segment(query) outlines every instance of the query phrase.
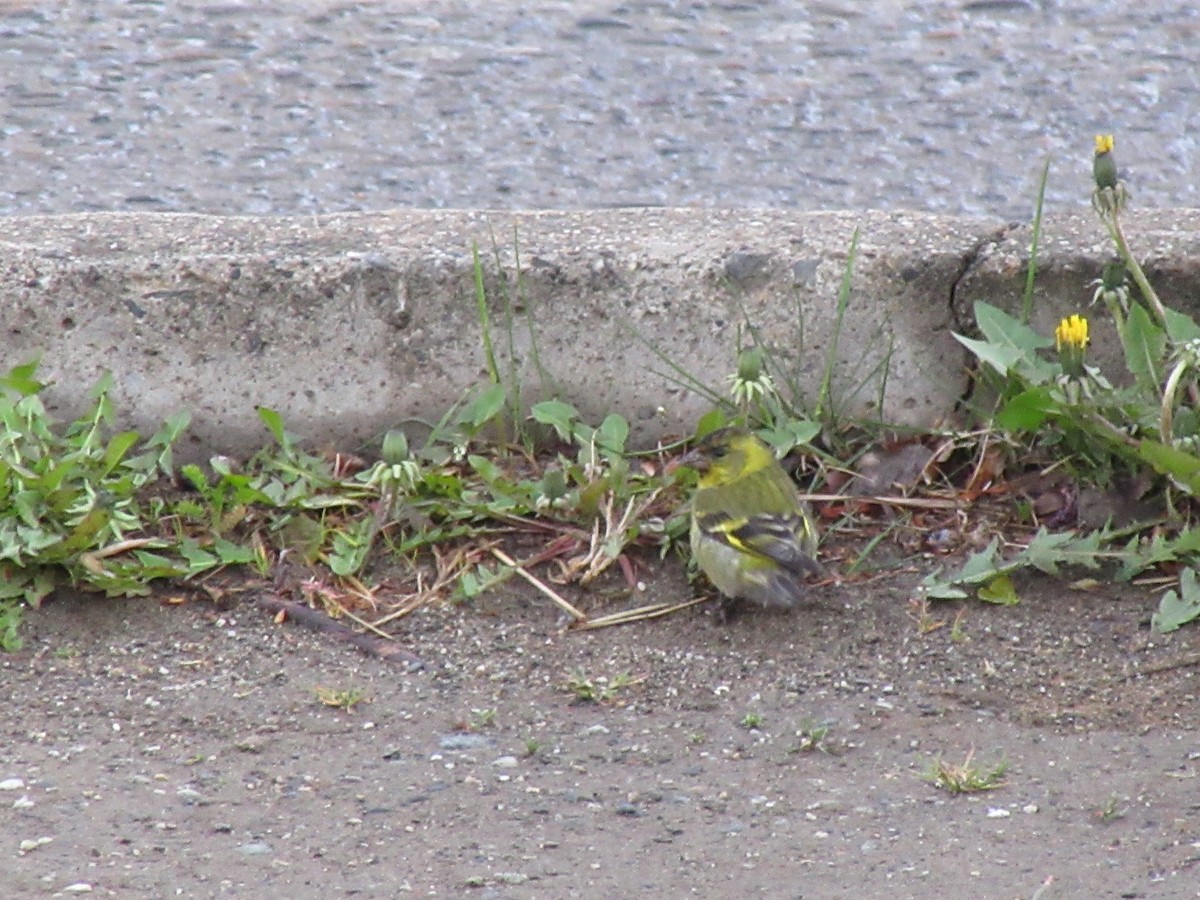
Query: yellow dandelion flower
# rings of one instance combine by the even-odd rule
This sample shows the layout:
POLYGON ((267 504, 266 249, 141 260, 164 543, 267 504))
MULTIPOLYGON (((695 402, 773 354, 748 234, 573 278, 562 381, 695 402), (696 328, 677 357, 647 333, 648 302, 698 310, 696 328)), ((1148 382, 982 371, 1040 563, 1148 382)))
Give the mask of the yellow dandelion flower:
POLYGON ((1074 314, 1061 320, 1055 331, 1056 349, 1061 351, 1065 345, 1083 350, 1089 344, 1088 320, 1080 315, 1074 314))
POLYGON ((1064 375, 1077 379, 1083 377, 1085 352, 1089 341, 1088 322, 1082 315, 1074 314, 1061 320, 1055 331, 1055 343, 1064 375))
POLYGON ((1111 152, 1114 147, 1114 136, 1110 134, 1108 135, 1095 135, 1095 154, 1098 155, 1111 152))

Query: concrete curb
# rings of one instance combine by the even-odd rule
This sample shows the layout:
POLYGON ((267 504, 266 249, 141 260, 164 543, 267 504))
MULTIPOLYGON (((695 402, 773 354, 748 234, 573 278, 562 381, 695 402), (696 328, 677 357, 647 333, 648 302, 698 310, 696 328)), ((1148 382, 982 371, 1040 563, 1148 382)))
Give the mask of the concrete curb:
MULTIPOLYGON (((1125 371, 1123 352, 1102 304, 1092 307, 1095 284, 1107 261, 1115 257, 1114 247, 1094 213, 1049 217, 1043 221, 1031 318, 1033 327, 1050 336, 1063 315, 1082 313, 1092 321, 1090 359, 1117 382, 1125 371)), ((1124 213, 1121 225, 1133 251, 1165 305, 1200 319, 1200 209, 1161 209, 1124 213)), ((985 243, 957 287, 954 302, 964 322, 971 322, 974 303, 981 299, 1015 314, 1020 312, 1032 233, 1029 225, 1008 229, 999 240, 985 243)))
MULTIPOLYGON (((4 368, 40 355, 48 405, 66 417, 87 402, 87 390, 106 368, 115 376, 114 400, 129 424, 148 430, 182 407, 195 416, 184 455, 248 452, 267 439, 254 410, 259 404, 281 411, 291 430, 305 439, 345 446, 367 441, 403 419, 435 419, 485 374, 470 247, 476 242, 485 261, 494 339, 506 349, 504 294, 518 298, 513 344, 521 383, 533 400, 543 388, 531 355, 529 325, 536 335, 540 360, 563 396, 592 418, 614 410, 628 416, 642 441, 666 430, 689 431, 710 402, 662 374, 670 370, 635 334, 719 391, 733 370, 738 325, 746 319, 809 393, 816 388, 838 320, 837 298, 855 228, 861 235, 851 294, 838 345, 837 388, 848 411, 875 414, 885 368, 884 417, 921 426, 945 418, 966 388, 964 354, 950 332, 969 326, 970 304, 979 299, 1016 309, 1023 290, 1029 233, 995 220, 908 213, 625 209, 582 212, 413 211, 297 218, 260 218, 157 214, 98 214, 0 219, 0 245, 6 262, 4 368)), ((1035 323, 1051 331, 1058 316, 1083 306, 1109 250, 1094 216, 1081 214, 1045 222, 1035 323)), ((1185 308, 1200 295, 1200 210, 1175 210, 1130 215, 1127 233, 1168 300, 1185 308)))

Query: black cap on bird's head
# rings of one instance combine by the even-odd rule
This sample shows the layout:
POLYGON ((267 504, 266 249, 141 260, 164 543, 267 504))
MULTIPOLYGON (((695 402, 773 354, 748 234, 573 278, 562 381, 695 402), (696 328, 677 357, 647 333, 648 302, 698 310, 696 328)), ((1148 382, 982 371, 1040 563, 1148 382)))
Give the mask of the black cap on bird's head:
POLYGON ((732 448, 736 438, 751 438, 750 432, 743 428, 729 426, 712 431, 699 440, 687 454, 680 458, 677 465, 690 467, 700 472, 704 472, 711 468, 714 462, 726 456, 732 448))
POLYGON ((774 454, 753 432, 741 427, 732 426, 713 431, 701 439, 694 448, 679 461, 679 465, 686 465, 696 470, 700 476, 699 483, 701 487, 724 483, 777 464, 774 454))

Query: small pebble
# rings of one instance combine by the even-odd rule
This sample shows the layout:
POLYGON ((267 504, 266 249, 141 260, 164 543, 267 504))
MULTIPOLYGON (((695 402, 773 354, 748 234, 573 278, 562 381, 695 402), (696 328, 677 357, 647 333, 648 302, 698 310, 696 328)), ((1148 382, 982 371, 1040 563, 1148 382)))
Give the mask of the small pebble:
POLYGON ((513 768, 518 765, 518 761, 515 756, 508 755, 497 758, 492 764, 494 767, 505 768, 513 768))
POLYGON ((61 890, 65 893, 87 893, 93 891, 93 886, 89 883, 83 882, 79 882, 66 886, 61 890))
POLYGON ((453 733, 441 737, 438 743, 440 748, 446 750, 469 750, 485 748, 491 744, 491 740, 487 736, 471 733, 453 733))
POLYGON ((987 818, 1005 818, 1011 816, 1011 812, 1005 809, 999 808, 989 808, 987 812, 987 818))
POLYGON ((188 787, 177 789, 177 795, 186 805, 203 805, 205 801, 203 796, 200 792, 188 787))
POLYGON ((26 786, 22 779, 14 777, 0 781, 0 790, 7 791, 21 790, 26 786))

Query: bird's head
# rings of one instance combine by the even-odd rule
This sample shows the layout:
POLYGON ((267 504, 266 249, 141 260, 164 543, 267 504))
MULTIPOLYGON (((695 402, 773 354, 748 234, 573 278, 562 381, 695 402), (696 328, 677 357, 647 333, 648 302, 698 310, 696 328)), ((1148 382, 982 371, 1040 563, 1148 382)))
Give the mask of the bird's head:
POLYGON ((695 469, 699 475, 698 483, 701 488, 725 484, 775 463, 775 458, 770 449, 750 431, 740 428, 730 427, 717 430, 707 435, 687 454, 680 461, 680 465, 685 465, 695 469))

